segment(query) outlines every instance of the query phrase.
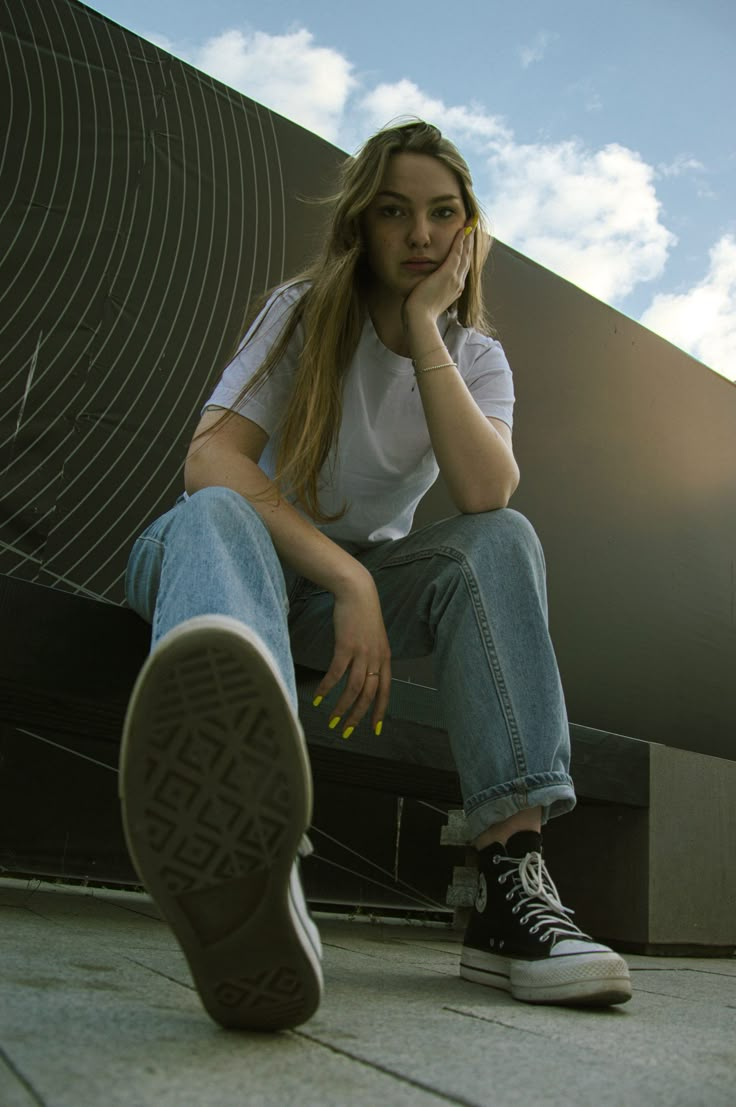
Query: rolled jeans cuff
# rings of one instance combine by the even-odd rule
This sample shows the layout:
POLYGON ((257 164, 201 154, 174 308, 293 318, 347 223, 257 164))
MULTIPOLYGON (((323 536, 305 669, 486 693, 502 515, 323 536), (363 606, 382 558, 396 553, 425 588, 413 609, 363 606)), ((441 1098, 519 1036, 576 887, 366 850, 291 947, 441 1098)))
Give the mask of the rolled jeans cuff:
POLYGON ((575 791, 572 779, 568 774, 561 772, 547 772, 528 776, 489 788, 470 796, 464 804, 465 823, 468 841, 473 841, 490 828, 523 810, 538 806, 542 808, 542 823, 572 810, 576 803, 575 791))

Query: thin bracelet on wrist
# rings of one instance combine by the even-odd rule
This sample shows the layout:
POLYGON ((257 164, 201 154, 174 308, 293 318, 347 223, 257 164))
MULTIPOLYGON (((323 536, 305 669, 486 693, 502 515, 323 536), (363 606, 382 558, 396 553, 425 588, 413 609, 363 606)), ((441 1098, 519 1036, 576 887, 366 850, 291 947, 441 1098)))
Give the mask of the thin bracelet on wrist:
POLYGON ((457 368, 456 363, 451 361, 443 363, 419 368, 414 361, 413 364, 415 375, 431 372, 431 371, 450 367, 457 368))
POLYGON ((444 342, 424 352, 420 355, 413 359, 413 364, 419 361, 433 353, 438 350, 445 350, 444 342))

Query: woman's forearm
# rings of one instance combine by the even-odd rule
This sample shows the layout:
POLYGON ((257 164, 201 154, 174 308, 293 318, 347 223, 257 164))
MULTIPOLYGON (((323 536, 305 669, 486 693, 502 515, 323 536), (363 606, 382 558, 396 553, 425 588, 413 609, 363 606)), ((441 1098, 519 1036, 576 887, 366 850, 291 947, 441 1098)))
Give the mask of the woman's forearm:
POLYGON ((519 472, 510 444, 480 410, 471 395, 458 369, 443 368, 421 373, 424 367, 452 361, 433 319, 409 321, 409 341, 417 370, 416 376, 435 456, 454 502, 460 512, 472 513, 505 507, 518 484, 519 472))
POLYGON ((279 494, 274 484, 254 461, 233 449, 215 444, 211 440, 205 448, 191 452, 185 467, 185 488, 190 495, 205 487, 217 486, 230 488, 244 497, 260 515, 269 531, 276 550, 280 557, 298 573, 334 594, 339 594, 359 584, 365 584, 364 577, 371 578, 359 562, 326 536, 279 494))

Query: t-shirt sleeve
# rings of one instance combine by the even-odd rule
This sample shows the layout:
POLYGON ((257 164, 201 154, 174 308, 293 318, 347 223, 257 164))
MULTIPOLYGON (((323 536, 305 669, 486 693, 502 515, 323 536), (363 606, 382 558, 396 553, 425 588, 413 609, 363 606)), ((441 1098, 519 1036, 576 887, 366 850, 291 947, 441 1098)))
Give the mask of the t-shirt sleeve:
POLYGON ((471 331, 461 349, 457 364, 475 401, 484 415, 502 420, 511 428, 513 424, 513 413, 515 398, 512 372, 502 346, 497 340, 471 331))
POLYGON ((288 404, 296 364, 303 341, 303 328, 298 325, 280 362, 275 366, 266 379, 243 399, 239 397, 244 387, 261 366, 286 325, 292 310, 305 291, 304 285, 293 285, 276 291, 252 325, 238 353, 226 368, 214 391, 204 406, 214 405, 230 409, 250 419, 263 429, 269 436, 273 434, 288 404))

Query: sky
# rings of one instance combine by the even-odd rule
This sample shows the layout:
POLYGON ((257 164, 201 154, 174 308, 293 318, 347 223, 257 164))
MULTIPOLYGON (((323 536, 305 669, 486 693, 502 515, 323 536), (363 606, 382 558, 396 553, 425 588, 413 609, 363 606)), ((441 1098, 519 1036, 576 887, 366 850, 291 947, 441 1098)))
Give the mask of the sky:
POLYGON ((371 0, 341 4, 328 0, 95 0, 89 6, 351 153, 376 129, 400 115, 418 115, 437 124, 456 143, 467 160, 494 236, 658 333, 731 380, 736 380, 736 7, 734 0, 530 0, 517 4, 496 0, 371 0))

